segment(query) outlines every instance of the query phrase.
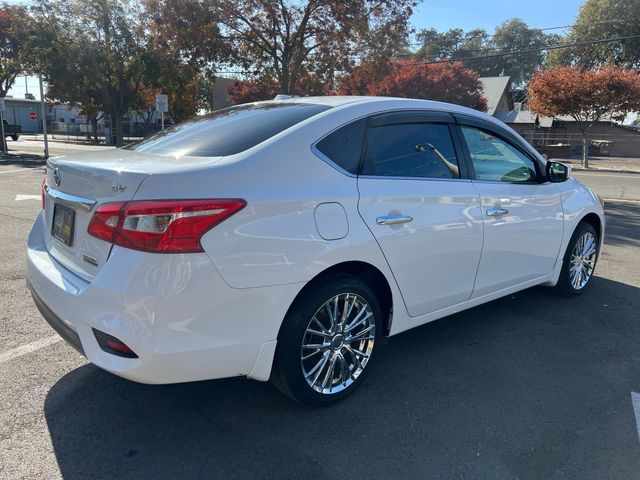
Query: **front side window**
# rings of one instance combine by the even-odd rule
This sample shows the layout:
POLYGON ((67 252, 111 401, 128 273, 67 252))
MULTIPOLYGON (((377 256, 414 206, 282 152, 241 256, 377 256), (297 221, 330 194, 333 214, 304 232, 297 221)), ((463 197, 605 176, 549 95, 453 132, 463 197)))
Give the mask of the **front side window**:
POLYGON ((536 182, 536 171, 534 161, 509 143, 487 132, 472 127, 464 126, 461 129, 468 148, 477 180, 494 181, 516 183, 536 182))
POLYGON ((290 127, 330 108, 324 105, 300 103, 265 103, 261 104, 250 104, 227 108, 198 119, 182 123, 172 128, 126 148, 139 152, 179 157, 186 156, 223 156, 236 154, 246 150, 285 130, 290 127))
POLYGON ((413 124, 396 124, 371 127, 368 132, 365 160, 362 175, 397 177, 437 178, 460 178, 458 163, 448 125, 442 124, 415 123, 413 124))

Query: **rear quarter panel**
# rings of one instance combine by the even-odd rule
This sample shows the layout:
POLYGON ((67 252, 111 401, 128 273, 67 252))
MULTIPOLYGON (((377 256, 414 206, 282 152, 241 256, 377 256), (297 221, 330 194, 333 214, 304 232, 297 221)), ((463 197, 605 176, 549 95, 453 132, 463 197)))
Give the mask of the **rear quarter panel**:
MULTIPOLYGON (((396 305, 404 304, 380 248, 359 216, 357 209, 358 192, 356 179, 341 172, 323 161, 311 151, 311 145, 326 133, 355 118, 359 113, 352 110, 348 112, 320 116, 312 122, 307 121, 285 134, 278 135, 260 145, 235 156, 225 158, 214 166, 168 175, 158 174, 147 177, 136 194, 136 199, 167 198, 244 198, 248 203, 244 209, 215 227, 202 237, 202 245, 223 279, 230 287, 239 289, 291 284, 299 284, 301 288, 311 279, 324 270, 341 262, 358 260, 376 266, 389 280, 396 305), (314 214, 317 206, 326 202, 340 203, 347 218, 347 234, 342 238, 326 241, 318 231, 314 214)), ((362 108, 362 115, 367 114, 370 109, 362 108)))

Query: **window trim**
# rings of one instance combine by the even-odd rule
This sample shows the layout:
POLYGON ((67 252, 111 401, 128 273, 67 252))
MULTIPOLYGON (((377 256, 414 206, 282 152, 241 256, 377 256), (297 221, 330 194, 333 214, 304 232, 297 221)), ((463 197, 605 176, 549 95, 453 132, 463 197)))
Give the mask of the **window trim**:
POLYGON ((225 152, 209 152, 205 155, 200 153, 195 155, 193 151, 186 154, 177 156, 176 158, 188 157, 205 158, 211 158, 225 156, 233 156, 242 154, 262 145, 270 140, 279 136, 316 116, 330 111, 333 107, 319 103, 293 102, 255 102, 245 104, 233 105, 207 114, 199 117, 197 116, 174 125, 167 129, 156 133, 149 137, 125 145, 121 148, 127 150, 142 153, 146 153, 163 156, 175 156, 170 150, 165 147, 160 151, 155 150, 157 146, 154 147, 152 143, 155 140, 162 140, 162 136, 166 136, 165 140, 172 137, 170 136, 177 132, 173 131, 179 127, 194 126, 201 123, 218 118, 220 114, 234 110, 246 111, 252 109, 261 109, 265 110, 273 108, 275 106, 284 108, 289 107, 294 107, 319 108, 316 112, 297 121, 273 133, 259 141, 237 151, 225 152), (138 150, 138 148, 143 148, 143 150, 138 150))
POLYGON ((458 143, 457 135, 454 134, 455 122, 455 116, 450 112, 434 110, 436 111, 404 110, 406 111, 391 111, 380 114, 370 115, 365 133, 363 147, 358 172, 358 177, 370 179, 417 180, 422 181, 470 181, 468 166, 466 161, 462 156, 462 152, 458 143), (459 177, 446 178, 430 177, 395 176, 373 175, 369 175, 363 174, 364 163, 366 158, 368 143, 367 141, 371 128, 375 128, 405 124, 446 125, 449 133, 459 169, 459 177))
POLYGON ((368 120, 371 115, 369 114, 365 114, 345 122, 326 133, 313 142, 310 147, 311 152, 334 169, 347 176, 353 178, 357 178, 361 169, 363 160, 363 152, 365 148, 368 128, 368 120), (356 173, 354 174, 346 170, 322 152, 317 146, 317 144, 338 130, 346 126, 364 119, 367 122, 365 126, 365 132, 363 136, 362 144, 360 150, 360 157, 357 168, 356 173))
POLYGON ((339 172, 349 177, 357 178, 357 174, 353 174, 343 168, 323 153, 318 149, 315 143, 311 145, 311 151, 314 155, 318 157, 324 162, 339 172))
POLYGON ((374 114, 369 116, 368 127, 379 127, 391 125, 424 123, 449 124, 456 124, 455 116, 450 112, 438 110, 420 110, 410 109, 408 110, 393 110, 374 114))
POLYGON ((496 131, 484 128, 480 126, 467 124, 456 124, 456 129, 460 138, 465 157, 469 170, 469 177, 473 182, 498 184, 521 185, 538 185, 547 181, 541 173, 541 168, 540 163, 527 152, 513 142, 501 135, 496 131), (520 182, 510 182, 498 180, 487 180, 479 179, 478 180, 468 144, 462 131, 462 127, 469 127, 491 135, 506 143, 513 148, 522 154, 532 162, 536 173, 536 177, 534 181, 520 182))
POLYGON ((456 122, 456 127, 462 146, 469 171, 469 178, 475 182, 517 185, 537 185, 549 182, 545 174, 545 164, 536 156, 529 151, 529 148, 533 149, 533 147, 523 144, 524 140, 518 138, 508 131, 500 127, 482 119, 467 115, 455 114, 456 122), (528 182, 508 182, 488 180, 480 180, 476 178, 476 174, 466 140, 461 129, 464 126, 474 128, 488 133, 505 142, 520 152, 532 161, 536 170, 536 180, 528 182))

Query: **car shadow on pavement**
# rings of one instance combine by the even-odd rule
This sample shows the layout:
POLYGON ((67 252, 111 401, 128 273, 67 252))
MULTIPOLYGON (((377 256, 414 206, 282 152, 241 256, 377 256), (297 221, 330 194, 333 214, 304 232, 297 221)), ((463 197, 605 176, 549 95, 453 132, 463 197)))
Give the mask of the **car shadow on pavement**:
POLYGON ((42 168, 46 163, 45 159, 41 156, 28 154, 11 154, 13 153, 4 154, 0 152, 0 166, 21 166, 27 168, 42 168))
POLYGON ((606 227, 605 236, 605 243, 609 245, 640 246, 640 209, 638 203, 620 201, 618 202, 605 202, 606 227))
POLYGON ((630 392, 640 392, 640 288, 595 276, 588 294, 578 298, 560 298, 544 288, 533 288, 401 334, 380 349, 370 376, 359 391, 338 405, 318 410, 294 403, 266 384, 240 379, 161 386, 142 385, 122 380, 89 364, 71 372, 58 381, 46 397, 45 414, 53 447, 64 479, 265 478, 633 478, 640 467, 640 451, 630 392))

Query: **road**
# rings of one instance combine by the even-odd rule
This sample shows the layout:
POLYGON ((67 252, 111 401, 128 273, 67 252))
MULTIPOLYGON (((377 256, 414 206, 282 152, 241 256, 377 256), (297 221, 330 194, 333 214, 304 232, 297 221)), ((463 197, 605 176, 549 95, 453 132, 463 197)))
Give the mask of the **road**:
POLYGON ((629 202, 607 201, 607 243, 589 294, 575 299, 558 298, 545 288, 530 289, 416 329, 391 339, 383 349, 365 386, 346 401, 331 408, 312 409, 291 402, 267 384, 238 379, 165 386, 145 386, 119 379, 93 366, 56 337, 37 312, 25 288, 25 238, 39 209, 40 166, 0 163, 0 241, 3 249, 0 275, 0 479, 32 479, 293 478, 608 479, 639 478, 640 452, 634 397, 640 411, 640 374, 640 202, 636 177, 577 173, 607 198, 626 198, 629 202))
POLYGON ((595 189, 602 198, 609 200, 617 200, 640 201, 640 173, 618 173, 603 171, 581 171, 575 170, 573 173, 579 180, 595 189))

